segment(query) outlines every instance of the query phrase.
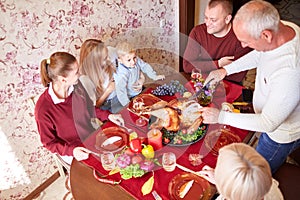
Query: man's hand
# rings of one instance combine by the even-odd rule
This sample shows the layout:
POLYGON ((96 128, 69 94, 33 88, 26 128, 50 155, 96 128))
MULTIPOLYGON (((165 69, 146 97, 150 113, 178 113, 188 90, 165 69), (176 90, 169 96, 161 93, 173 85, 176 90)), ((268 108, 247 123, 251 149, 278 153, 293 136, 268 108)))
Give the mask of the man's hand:
POLYGON ((226 70, 223 68, 216 70, 210 72, 204 83, 205 86, 210 80, 212 80, 211 84, 213 84, 213 85, 221 81, 227 74, 226 70))
POLYGON ((224 67, 226 65, 231 64, 229 63, 233 62, 234 56, 224 56, 226 57, 222 57, 222 58, 218 60, 218 64, 220 68, 224 67))
POLYGON ((220 111, 216 108, 208 107, 204 107, 200 109, 200 112, 202 112, 203 122, 203 123, 208 124, 214 124, 218 123, 218 119, 220 111))

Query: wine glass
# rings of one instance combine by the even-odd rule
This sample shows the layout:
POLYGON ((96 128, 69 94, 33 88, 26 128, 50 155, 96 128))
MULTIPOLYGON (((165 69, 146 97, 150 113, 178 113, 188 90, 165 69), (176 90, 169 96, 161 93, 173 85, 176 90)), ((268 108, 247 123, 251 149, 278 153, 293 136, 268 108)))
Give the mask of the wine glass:
POLYGON ((145 126, 147 124, 147 120, 146 120, 140 115, 138 115, 139 117, 135 122, 136 125, 139 126, 145 126))
POLYGON ((192 81, 197 82, 199 82, 202 77, 201 70, 196 68, 194 68, 193 70, 192 68, 191 77, 192 81))

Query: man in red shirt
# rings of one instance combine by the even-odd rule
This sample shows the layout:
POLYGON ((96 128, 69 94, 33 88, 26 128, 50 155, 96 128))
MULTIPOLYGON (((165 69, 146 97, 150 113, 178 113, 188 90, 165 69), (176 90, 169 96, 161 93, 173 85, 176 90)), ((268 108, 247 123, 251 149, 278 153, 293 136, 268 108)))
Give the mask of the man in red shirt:
MULTIPOLYGON (((195 26, 190 33, 189 38, 183 58, 183 67, 185 72, 191 73, 194 68, 200 69, 203 75, 207 76, 210 71, 220 68, 228 64, 251 51, 253 49, 247 48, 243 48, 233 32, 231 20, 232 18, 232 12, 233 8, 232 1, 228 0, 211 0, 208 4, 205 11, 205 23, 195 26)), ((246 71, 226 77, 226 79, 240 84, 247 72, 248 71, 246 71)))

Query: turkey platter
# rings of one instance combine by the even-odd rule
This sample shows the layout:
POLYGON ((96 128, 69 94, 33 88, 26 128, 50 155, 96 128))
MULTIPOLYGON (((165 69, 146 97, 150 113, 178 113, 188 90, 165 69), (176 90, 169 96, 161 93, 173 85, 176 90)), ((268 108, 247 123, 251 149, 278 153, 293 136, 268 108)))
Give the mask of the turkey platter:
POLYGON ((171 143, 174 144, 188 144, 200 138, 200 136, 204 136, 206 125, 202 124, 202 119, 200 110, 201 106, 198 102, 194 100, 182 99, 174 99, 168 103, 161 101, 154 104, 145 113, 156 117, 156 121, 151 124, 149 128, 157 128, 163 131, 164 134, 163 139, 165 144, 171 143))

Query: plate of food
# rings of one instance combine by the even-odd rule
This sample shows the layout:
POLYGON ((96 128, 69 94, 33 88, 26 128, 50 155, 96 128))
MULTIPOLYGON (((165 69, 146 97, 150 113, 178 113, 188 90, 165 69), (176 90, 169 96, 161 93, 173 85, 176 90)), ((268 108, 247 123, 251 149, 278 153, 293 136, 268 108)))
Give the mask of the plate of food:
POLYGON ((100 151, 103 152, 117 152, 121 150, 126 146, 128 145, 128 134, 127 130, 121 127, 113 126, 114 127, 109 127, 104 129, 100 129, 96 136, 95 148, 100 151))
POLYGON ((211 199, 213 191, 208 181, 198 176, 191 173, 183 173, 181 174, 177 174, 170 182, 168 187, 168 191, 171 199, 176 200, 182 200, 186 199, 187 200, 192 199, 207 200, 211 199))
POLYGON ((213 154, 218 155, 218 152, 221 147, 228 145, 228 144, 241 142, 241 138, 228 128, 220 128, 208 133, 204 141, 206 146, 210 149, 213 154))
POLYGON ((186 146, 197 142, 202 139, 205 135, 206 134, 208 125, 204 124, 201 124, 196 131, 195 131, 191 133, 187 133, 187 129, 183 129, 176 131, 169 131, 164 128, 160 130, 163 134, 162 137, 163 143, 164 145, 177 146, 186 146))
POLYGON ((135 114, 143 117, 149 119, 150 116, 147 114, 142 114, 145 112, 149 111, 153 105, 159 102, 165 103, 164 102, 164 101, 152 94, 140 94, 132 99, 129 104, 127 108, 129 111, 135 114))

